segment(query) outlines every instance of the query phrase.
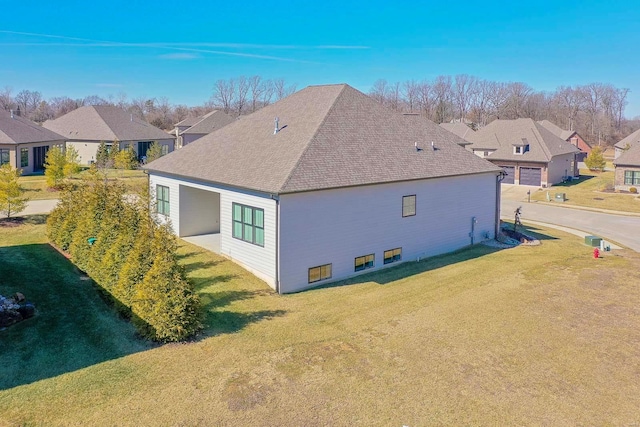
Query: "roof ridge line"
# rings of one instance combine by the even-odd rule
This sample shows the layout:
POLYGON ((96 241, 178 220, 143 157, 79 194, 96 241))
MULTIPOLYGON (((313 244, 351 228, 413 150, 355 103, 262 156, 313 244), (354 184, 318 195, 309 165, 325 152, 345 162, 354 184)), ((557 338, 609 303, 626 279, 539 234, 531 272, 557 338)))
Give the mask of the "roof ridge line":
POLYGON ((320 129, 327 119, 335 107, 340 97, 343 95, 347 85, 343 83, 343 86, 340 92, 320 123, 319 123, 312 136, 309 140, 304 149, 298 158, 298 159, 280 188, 278 191, 281 193, 287 185, 291 179, 295 171, 296 171, 314 139, 315 139, 320 129))
POLYGON ((552 159, 551 153, 547 146, 541 133, 537 126, 542 126, 542 125, 534 121, 533 120, 534 127, 532 128, 531 129, 540 146, 548 161, 552 159), (539 133, 540 139, 538 136, 539 133))
MULTIPOLYGON (((88 107, 90 107, 93 109, 98 116, 103 122, 112 134, 114 138, 113 141, 117 141, 116 140, 120 141, 120 139, 116 133, 112 128, 105 118, 101 115, 99 111, 94 104, 88 107)), ((126 113, 126 110, 122 110, 125 111, 126 113)))

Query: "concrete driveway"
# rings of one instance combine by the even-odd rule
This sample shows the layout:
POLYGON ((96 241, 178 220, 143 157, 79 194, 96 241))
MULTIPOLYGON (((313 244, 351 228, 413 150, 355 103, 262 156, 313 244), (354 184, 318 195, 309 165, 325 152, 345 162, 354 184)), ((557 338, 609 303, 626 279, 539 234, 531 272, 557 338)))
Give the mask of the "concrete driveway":
POLYGON ((640 217, 619 215, 562 207, 551 206, 543 204, 530 203, 503 198, 501 204, 501 219, 514 220, 514 210, 521 206, 521 221, 529 220, 558 225, 583 231, 621 244, 640 253, 640 217))

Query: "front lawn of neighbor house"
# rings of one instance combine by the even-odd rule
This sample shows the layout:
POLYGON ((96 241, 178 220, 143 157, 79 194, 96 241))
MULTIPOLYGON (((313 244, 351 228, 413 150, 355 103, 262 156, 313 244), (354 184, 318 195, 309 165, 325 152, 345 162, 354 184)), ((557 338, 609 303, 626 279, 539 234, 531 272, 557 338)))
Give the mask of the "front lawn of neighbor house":
POLYGON ((152 346, 136 340, 127 324, 116 318, 65 260, 44 245, 42 225, 27 224, 16 228, 0 228, 0 271, 13 271, 11 276, 0 275, 0 294, 20 289, 38 305, 38 316, 0 332, 0 425, 253 425, 385 425, 628 425, 639 422, 640 397, 640 254, 626 250, 605 254, 603 259, 592 259, 592 250, 577 237, 554 230, 539 230, 543 245, 502 250, 479 246, 418 263, 412 262, 335 285, 286 296, 275 295, 266 285, 230 261, 185 243, 181 246, 181 261, 198 287, 206 312, 205 331, 192 343, 152 346))
MULTIPOLYGON (((20 176, 19 181, 20 185, 26 190, 24 194, 32 200, 50 200, 59 198, 59 191, 47 188, 45 175, 29 175, 27 176, 20 176)), ((108 169, 106 172, 106 178, 113 179, 122 180, 129 189, 134 190, 139 189, 146 186, 148 182, 147 176, 143 170, 124 170, 108 169)), ((70 179, 71 181, 80 179, 88 171, 86 170, 75 175, 70 179)))
POLYGON ((598 173, 582 169, 580 179, 562 184, 558 184, 532 193, 531 198, 532 201, 547 201, 547 191, 552 201, 554 200, 556 193, 566 193, 567 201, 556 203, 560 205, 564 204, 585 207, 606 209, 627 212, 640 213, 640 199, 638 195, 615 193, 612 191, 614 183, 614 171, 598 173))

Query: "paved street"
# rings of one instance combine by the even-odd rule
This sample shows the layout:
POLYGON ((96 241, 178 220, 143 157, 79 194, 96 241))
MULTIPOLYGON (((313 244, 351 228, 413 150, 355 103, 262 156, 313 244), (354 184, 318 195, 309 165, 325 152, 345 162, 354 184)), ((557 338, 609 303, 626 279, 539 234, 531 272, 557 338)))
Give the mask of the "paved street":
MULTIPOLYGON (((29 201, 27 207, 24 211, 20 213, 21 216, 24 215, 42 214, 49 213, 57 204, 59 200, 55 199, 53 200, 37 200, 29 201)), ((0 214, 0 218, 4 217, 4 215, 0 214)))
POLYGON ((503 219, 514 220, 514 212, 517 207, 522 206, 521 217, 522 221, 529 220, 559 225, 579 230, 617 242, 634 250, 640 252, 640 217, 617 215, 548 205, 535 203, 530 203, 502 198, 501 215, 503 219))

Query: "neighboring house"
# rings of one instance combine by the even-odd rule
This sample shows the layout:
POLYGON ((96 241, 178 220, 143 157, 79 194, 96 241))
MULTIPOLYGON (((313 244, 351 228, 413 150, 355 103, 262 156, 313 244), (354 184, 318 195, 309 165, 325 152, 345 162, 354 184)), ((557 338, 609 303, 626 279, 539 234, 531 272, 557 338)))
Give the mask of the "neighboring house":
POLYGON ((147 165, 151 188, 156 193, 158 216, 169 219, 177 236, 207 235, 216 251, 238 263, 264 280, 279 293, 290 293, 400 263, 449 252, 495 236, 499 222, 500 169, 458 146, 459 138, 427 120, 415 120, 388 109, 352 87, 343 84, 309 87, 243 118, 147 165))
POLYGON ((515 120, 496 120, 467 137, 472 142, 471 149, 477 155, 484 158, 501 167, 507 175, 502 183, 511 184, 539 186, 545 187, 562 182, 568 178, 578 175, 577 157, 579 149, 552 133, 539 123, 531 119, 520 118, 515 120))
POLYGON ((22 173, 26 175, 43 171, 46 155, 50 147, 58 145, 63 147, 65 142, 64 137, 12 112, 0 110, 0 165, 7 163, 16 168, 22 169, 22 173))
POLYGON ((568 142, 578 148, 580 151, 576 159, 580 162, 584 161, 584 160, 591 151, 592 148, 576 131, 564 130, 548 120, 543 120, 537 123, 539 123, 552 133, 557 136, 568 142))
POLYGON ((117 140, 120 150, 132 145, 140 161, 144 161, 148 149, 154 141, 162 145, 165 154, 174 150, 175 140, 170 134, 146 122, 135 117, 130 113, 120 108, 113 106, 84 106, 68 113, 54 120, 47 120, 42 126, 62 135, 65 139, 67 146, 73 146, 78 152, 81 164, 88 165, 95 162, 99 144, 103 141, 109 148, 117 140))
POLYGON ((637 191, 640 192, 640 144, 636 143, 622 153, 614 160, 615 172, 615 176, 614 181, 616 190, 628 191, 632 187, 636 188, 637 191))
POLYGON ((468 148, 471 144, 468 139, 475 131, 467 125, 458 121, 453 123, 441 123, 440 126, 452 133, 463 139, 465 142, 463 145, 468 148))
POLYGON ((617 159, 627 150, 636 145, 640 145, 640 128, 614 145, 615 151, 614 158, 617 159))
POLYGON ((204 136, 229 124, 235 121, 235 119, 222 111, 218 110, 214 110, 202 116, 195 118, 188 118, 175 125, 174 133, 178 136, 177 147, 180 148, 204 136))

